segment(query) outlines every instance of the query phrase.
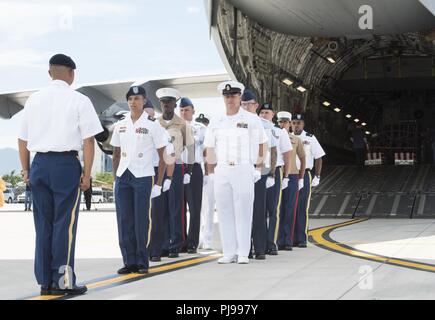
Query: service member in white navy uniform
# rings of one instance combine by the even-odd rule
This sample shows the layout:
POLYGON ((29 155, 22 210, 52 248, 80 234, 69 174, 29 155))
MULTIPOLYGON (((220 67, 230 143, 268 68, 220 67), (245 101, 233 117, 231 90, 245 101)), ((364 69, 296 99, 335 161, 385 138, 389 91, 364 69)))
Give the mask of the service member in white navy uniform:
POLYGON ((103 131, 103 129, 90 99, 70 87, 74 80, 76 65, 70 57, 59 53, 49 60, 49 73, 53 81, 49 86, 31 95, 25 105, 22 125, 19 134, 19 151, 25 182, 29 181, 33 193, 34 211, 34 219, 36 232, 35 275, 43 295, 82 294, 88 289, 84 286, 77 286, 74 265, 75 244, 81 191, 87 190, 90 185, 90 178, 94 155, 94 136, 103 131), (83 147, 84 166, 83 171, 78 156, 78 152, 83 147), (30 171, 29 176, 30 152, 36 152, 30 171))
POLYGON ((193 150, 194 154, 190 162, 189 159, 187 149, 184 150, 182 156, 183 160, 183 164, 192 167, 187 170, 191 173, 190 179, 186 179, 184 186, 185 203, 184 208, 184 212, 187 213, 187 204, 189 208, 189 220, 188 233, 184 229, 186 239, 185 246, 187 249, 187 253, 192 254, 196 253, 199 243, 199 238, 201 223, 201 214, 204 174, 202 168, 204 161, 204 150, 203 146, 205 135, 206 127, 202 122, 192 121, 195 113, 195 109, 191 100, 186 97, 181 98, 179 106, 180 110, 180 117, 188 123, 191 127, 195 145, 193 150))
POLYGON ((151 199, 160 196, 165 168, 164 151, 168 141, 164 139, 163 128, 150 116, 144 110, 146 95, 145 89, 139 86, 132 86, 126 94, 130 112, 126 114, 125 118, 115 124, 111 141, 111 145, 115 147, 113 157, 113 169, 116 174, 115 198, 118 203, 117 210, 121 252, 126 256, 123 256, 124 267, 118 270, 118 274, 137 273, 144 274, 148 273, 149 263, 148 245, 150 240, 151 226, 151 199), (155 184, 155 173, 153 163, 153 151, 158 150, 159 160, 158 178, 155 184))
POLYGON ((222 264, 237 262, 241 264, 248 264, 251 240, 254 196, 254 184, 261 179, 261 172, 263 165, 263 146, 268 140, 262 124, 258 116, 248 112, 241 107, 241 95, 244 89, 243 84, 233 81, 227 81, 218 86, 219 92, 223 94, 227 114, 217 121, 212 121, 207 130, 204 145, 206 149, 206 159, 209 175, 214 175, 214 184, 220 231, 223 250, 223 256, 218 262, 222 264))
POLYGON ((307 247, 308 227, 308 220, 311 195, 311 188, 319 186, 322 166, 322 157, 326 155, 323 149, 317 139, 313 134, 309 133, 304 130, 305 124, 305 119, 304 114, 292 114, 292 130, 294 134, 302 140, 306 157, 306 170, 304 178, 303 187, 299 192, 298 206, 294 234, 294 245, 303 248, 307 247), (314 167, 315 175, 313 179, 311 173, 314 167))

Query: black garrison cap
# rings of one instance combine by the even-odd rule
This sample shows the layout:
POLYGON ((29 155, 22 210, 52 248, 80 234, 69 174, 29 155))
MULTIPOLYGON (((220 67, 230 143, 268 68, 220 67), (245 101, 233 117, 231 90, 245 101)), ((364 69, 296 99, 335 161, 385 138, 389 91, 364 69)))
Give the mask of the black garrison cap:
POLYGON ((76 65, 72 58, 63 54, 56 54, 50 58, 49 63, 51 65, 58 65, 67 67, 72 69, 76 69, 76 65))

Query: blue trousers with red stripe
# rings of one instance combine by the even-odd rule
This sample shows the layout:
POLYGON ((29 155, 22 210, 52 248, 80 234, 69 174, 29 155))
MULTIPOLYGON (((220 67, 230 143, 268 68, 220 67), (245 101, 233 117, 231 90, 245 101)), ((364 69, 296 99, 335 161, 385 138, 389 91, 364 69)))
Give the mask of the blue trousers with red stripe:
POLYGON ((37 153, 33 161, 30 171, 30 186, 33 192, 34 216, 36 235, 35 261, 34 270, 38 284, 42 286, 49 286, 53 283, 57 284, 62 288, 70 288, 75 285, 76 279, 74 271, 75 246, 79 207, 81 193, 79 187, 82 168, 77 156, 72 154, 59 154, 51 153, 45 154, 37 153))
POLYGON ((181 164, 176 164, 174 171, 170 189, 159 196, 153 199, 152 220, 152 231, 150 247, 150 255, 153 257, 162 255, 162 251, 167 249, 171 252, 179 252, 183 242, 183 231, 185 222, 182 210, 184 197, 183 188, 183 172, 181 164))

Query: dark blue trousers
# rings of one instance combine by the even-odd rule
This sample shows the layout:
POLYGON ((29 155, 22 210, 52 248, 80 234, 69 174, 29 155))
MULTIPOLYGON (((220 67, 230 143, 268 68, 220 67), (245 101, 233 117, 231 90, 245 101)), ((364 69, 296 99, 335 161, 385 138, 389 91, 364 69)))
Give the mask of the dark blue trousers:
POLYGON ((308 228, 308 222, 309 208, 311 197, 311 182, 312 180, 310 171, 306 171, 304 177, 304 187, 300 190, 299 195, 297 214, 296 218, 295 231, 295 242, 299 244, 307 244, 308 228))
POLYGON ((278 234, 278 246, 293 246, 294 234, 294 228, 297 209, 298 199, 299 194, 298 187, 298 174, 289 175, 289 180, 288 187, 282 191, 280 211, 279 236, 278 234))
POLYGON ((261 179, 255 184, 255 193, 253 215, 253 224, 252 231, 253 247, 255 254, 265 254, 267 246, 267 230, 266 207, 266 185, 267 175, 262 175, 261 179))
POLYGON ((34 270, 38 284, 44 286, 48 286, 55 282, 62 288, 70 288, 75 285, 76 279, 74 271, 75 246, 80 197, 81 193, 79 187, 82 168, 77 156, 72 154, 64 155, 51 153, 47 154, 37 153, 33 161, 30 171, 30 186, 33 192, 34 216, 36 235, 35 266, 34 270))
POLYGON ((123 254, 123 261, 126 266, 140 265, 148 268, 149 264, 147 247, 150 239, 151 197, 151 190, 154 184, 154 178, 150 176, 148 177, 137 178, 127 169, 121 177, 117 177, 115 185, 115 189, 117 205, 118 227, 119 232, 121 253, 123 254))
POLYGON ((266 215, 268 219, 268 235, 267 250, 277 250, 277 242, 279 225, 280 215, 281 191, 282 172, 281 167, 277 167, 275 171, 275 185, 267 190, 266 207, 266 215))
MULTIPOLYGON (((203 174, 202 169, 200 164, 196 163, 193 166, 192 172, 191 179, 190 183, 184 186, 185 192, 185 196, 186 202, 189 208, 189 226, 187 235, 186 240, 186 248, 197 248, 199 244, 200 222, 202 202, 203 186, 203 174)), ((186 212, 188 207, 184 206, 184 212, 186 212)), ((185 217, 184 221, 187 221, 185 217)))
POLYGON ((153 204, 154 208, 152 211, 153 223, 150 250, 150 256, 162 256, 162 251, 167 249, 171 252, 179 252, 180 249, 183 242, 183 234, 182 230, 184 230, 183 222, 183 213, 182 213, 184 198, 183 189, 183 181, 182 164, 176 164, 170 189, 159 196, 153 199, 153 204))

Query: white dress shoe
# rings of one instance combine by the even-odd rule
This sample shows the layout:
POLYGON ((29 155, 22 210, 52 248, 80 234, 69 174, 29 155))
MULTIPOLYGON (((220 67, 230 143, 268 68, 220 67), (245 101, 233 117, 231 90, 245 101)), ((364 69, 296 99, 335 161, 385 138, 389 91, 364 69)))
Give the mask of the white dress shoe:
POLYGON ((239 264, 249 264, 249 258, 244 256, 239 256, 237 262, 239 264))
POLYGON ((220 264, 228 264, 237 262, 237 256, 224 256, 222 257, 218 260, 219 265, 220 264))

